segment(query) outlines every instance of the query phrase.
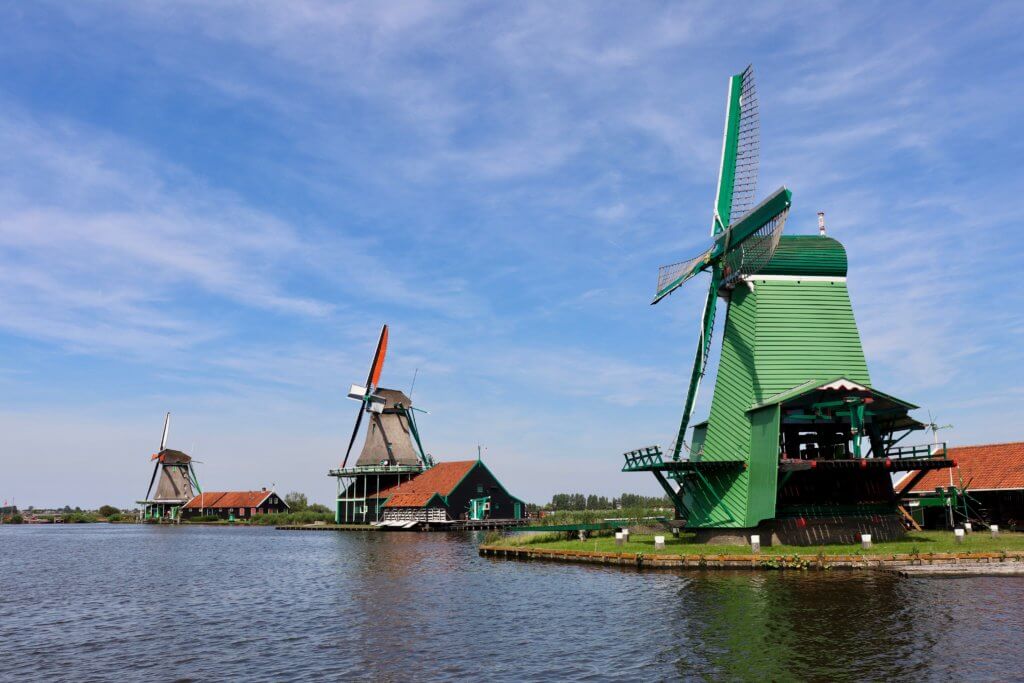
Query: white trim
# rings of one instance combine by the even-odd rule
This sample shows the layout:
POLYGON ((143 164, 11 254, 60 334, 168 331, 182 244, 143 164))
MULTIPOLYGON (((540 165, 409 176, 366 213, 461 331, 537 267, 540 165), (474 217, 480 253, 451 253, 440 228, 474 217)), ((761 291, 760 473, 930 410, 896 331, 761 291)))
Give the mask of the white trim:
MULTIPOLYGON (((727 136, 730 118, 731 102, 731 94, 734 80, 737 76, 730 77, 727 92, 727 102, 725 122, 723 133, 722 152, 717 186, 713 209, 713 217, 711 231, 711 235, 713 238, 716 234, 715 230, 716 222, 721 222, 718 212, 718 205, 720 197, 721 184, 723 176, 726 148, 727 136)), ((729 227, 723 224, 723 231, 729 227)))
POLYGON ((752 275, 741 276, 740 280, 747 281, 798 281, 821 282, 830 282, 845 283, 847 280, 846 276, 814 276, 810 275, 804 276, 793 275, 757 274, 752 275))
POLYGON ((817 387, 818 390, 831 390, 854 391, 872 391, 867 387, 851 381, 845 378, 840 379, 817 387))

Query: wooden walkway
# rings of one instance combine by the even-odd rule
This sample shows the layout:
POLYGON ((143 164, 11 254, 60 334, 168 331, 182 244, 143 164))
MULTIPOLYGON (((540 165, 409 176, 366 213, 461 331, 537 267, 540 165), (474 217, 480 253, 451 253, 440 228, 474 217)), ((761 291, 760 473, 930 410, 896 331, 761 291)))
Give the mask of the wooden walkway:
POLYGON ((318 531, 407 531, 432 532, 484 530, 497 530, 525 525, 528 520, 502 519, 492 520, 462 520, 450 523, 420 523, 411 529, 403 529, 391 527, 381 527, 368 524, 317 524, 295 525, 281 525, 274 527, 279 530, 318 531))

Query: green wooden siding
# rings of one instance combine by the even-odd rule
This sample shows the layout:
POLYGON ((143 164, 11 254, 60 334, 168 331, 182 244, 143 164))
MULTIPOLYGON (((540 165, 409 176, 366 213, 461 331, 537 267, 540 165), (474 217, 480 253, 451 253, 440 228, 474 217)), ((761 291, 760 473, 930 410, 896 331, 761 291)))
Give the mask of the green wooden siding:
POLYGON ((753 390, 756 403, 812 379, 824 381, 836 377, 844 377, 870 387, 870 379, 846 284, 840 281, 758 281, 755 276, 757 318, 756 333, 756 370, 753 390))

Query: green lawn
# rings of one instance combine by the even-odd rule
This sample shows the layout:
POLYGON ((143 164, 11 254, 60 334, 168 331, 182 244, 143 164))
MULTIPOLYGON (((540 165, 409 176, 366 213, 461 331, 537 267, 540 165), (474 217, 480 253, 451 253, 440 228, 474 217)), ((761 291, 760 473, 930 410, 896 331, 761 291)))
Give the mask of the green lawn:
MULTIPOLYGON (((902 540, 884 543, 875 543, 869 552, 861 550, 860 544, 807 546, 762 546, 761 555, 876 554, 918 553, 975 552, 1024 551, 1024 533, 1001 532, 995 540, 987 530, 967 535, 962 543, 955 543, 952 531, 933 531, 911 532, 902 540)), ((616 546, 614 536, 602 536, 581 541, 564 539, 564 535, 548 534, 518 534, 512 533, 488 544, 494 545, 565 550, 581 550, 601 552, 622 552, 652 554, 731 555, 750 555, 750 546, 711 545, 695 543, 692 535, 683 533, 678 540, 666 532, 666 548, 655 550, 652 535, 631 535, 629 542, 616 546)))

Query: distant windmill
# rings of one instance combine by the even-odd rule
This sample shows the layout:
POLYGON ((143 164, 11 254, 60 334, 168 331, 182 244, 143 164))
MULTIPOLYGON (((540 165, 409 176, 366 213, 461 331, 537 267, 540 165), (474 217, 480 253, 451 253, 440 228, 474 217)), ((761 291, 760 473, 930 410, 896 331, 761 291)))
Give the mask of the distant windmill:
POLYGON ((370 421, 364 445, 356 464, 359 467, 385 464, 429 467, 432 463, 430 458, 423 450, 416 425, 411 399, 399 390, 388 389, 378 386, 386 355, 388 340, 388 325, 383 325, 365 385, 351 385, 348 397, 360 403, 351 437, 340 469, 345 469, 361 427, 364 414, 370 413, 370 421))
POLYGON ((360 403, 350 439, 339 469, 331 470, 330 475, 336 477, 338 486, 336 520, 340 523, 359 522, 364 523, 379 521, 384 500, 377 497, 380 492, 409 481, 434 465, 433 459, 423 448, 416 423, 415 409, 409 396, 399 390, 383 388, 379 384, 388 345, 388 325, 383 325, 364 385, 352 384, 347 397, 360 403), (362 449, 354 465, 349 468, 348 463, 361 428, 364 414, 370 415, 362 449))
POLYGON ((938 425, 935 418, 929 410, 929 420, 925 428, 932 433, 933 439, 933 445, 938 445, 938 431, 946 429, 951 429, 954 427, 952 424, 938 425))
POLYGON ((159 450, 151 458, 154 462, 154 468, 145 498, 139 503, 146 504, 146 518, 159 518, 168 515, 175 517, 178 509, 192 498, 200 488, 194 471, 192 458, 184 452, 167 448, 167 441, 169 433, 170 411, 165 416, 159 450), (157 483, 155 495, 150 499, 154 483, 157 483))

